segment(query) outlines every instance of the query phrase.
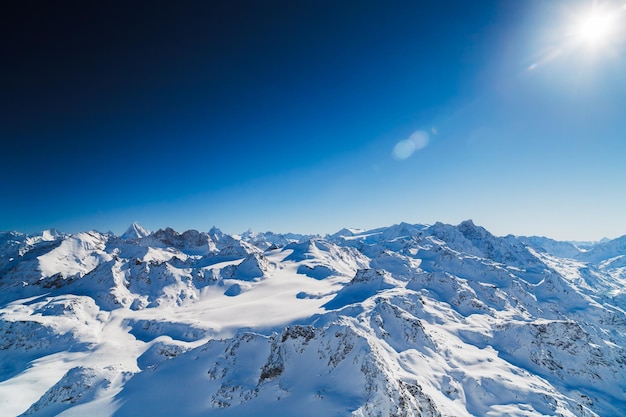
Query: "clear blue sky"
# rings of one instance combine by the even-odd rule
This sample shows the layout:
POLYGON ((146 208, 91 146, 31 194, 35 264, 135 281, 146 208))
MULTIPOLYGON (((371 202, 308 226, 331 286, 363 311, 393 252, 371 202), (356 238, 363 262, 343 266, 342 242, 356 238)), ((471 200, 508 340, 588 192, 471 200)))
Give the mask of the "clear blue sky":
POLYGON ((604 2, 618 11, 613 32, 594 47, 572 38, 571 29, 593 1, 374 1, 352 2, 308 1, 159 2, 57 2, 22 3, 23 9, 2 10, 2 64, 0 68, 0 230, 35 231, 53 227, 70 232, 92 229, 121 233, 133 220, 152 230, 163 227, 207 229, 215 225, 232 234, 246 229, 325 233, 348 227, 372 228, 404 221, 412 223, 457 222, 470 218, 496 234, 536 234, 562 239, 592 240, 626 234, 626 11, 623 1, 604 2))

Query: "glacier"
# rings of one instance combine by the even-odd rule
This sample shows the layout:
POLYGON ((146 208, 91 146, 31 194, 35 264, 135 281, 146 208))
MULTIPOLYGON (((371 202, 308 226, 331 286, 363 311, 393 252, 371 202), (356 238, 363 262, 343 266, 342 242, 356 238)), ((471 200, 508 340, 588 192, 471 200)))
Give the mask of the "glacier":
POLYGON ((181 233, 169 228, 150 232, 134 222, 123 235, 93 231, 68 234, 53 229, 32 235, 0 231, 0 415, 5 416, 269 416, 623 416, 626 409, 626 237, 582 244, 534 236, 496 236, 469 220, 456 225, 403 223, 371 230, 345 229, 326 236, 247 231, 239 235, 229 235, 214 227, 206 232, 190 230, 181 233))

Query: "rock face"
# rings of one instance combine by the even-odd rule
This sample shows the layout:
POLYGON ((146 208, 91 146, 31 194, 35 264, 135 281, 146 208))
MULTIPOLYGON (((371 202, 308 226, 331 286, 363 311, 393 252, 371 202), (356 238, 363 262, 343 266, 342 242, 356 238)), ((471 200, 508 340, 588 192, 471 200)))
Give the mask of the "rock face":
POLYGON ((295 415, 382 416, 472 416, 497 415, 620 416, 626 407, 626 250, 625 237, 579 249, 575 244, 536 237, 497 237, 468 220, 457 226, 438 223, 431 226, 403 224, 367 231, 347 228, 327 237, 247 232, 239 236, 228 235, 213 227, 209 232, 188 231, 180 233, 168 228, 149 233, 135 223, 121 237, 95 232, 66 235, 53 230, 31 236, 15 232, 0 232, 0 415, 199 416, 295 415))

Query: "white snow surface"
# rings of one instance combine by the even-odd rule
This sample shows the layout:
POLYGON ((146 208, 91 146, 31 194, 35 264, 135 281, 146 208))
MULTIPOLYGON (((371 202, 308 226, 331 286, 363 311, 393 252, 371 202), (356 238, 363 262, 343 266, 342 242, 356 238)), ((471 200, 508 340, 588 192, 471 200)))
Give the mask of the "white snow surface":
POLYGON ((456 226, 439 223, 429 226, 403 223, 373 230, 345 229, 327 236, 247 232, 231 236, 216 229, 180 233, 168 228, 150 233, 135 223, 120 237, 95 231, 66 235, 53 229, 34 235, 0 231, 0 416, 251 416, 623 416, 626 405, 626 236, 584 247, 540 237, 495 236, 468 220, 456 226))

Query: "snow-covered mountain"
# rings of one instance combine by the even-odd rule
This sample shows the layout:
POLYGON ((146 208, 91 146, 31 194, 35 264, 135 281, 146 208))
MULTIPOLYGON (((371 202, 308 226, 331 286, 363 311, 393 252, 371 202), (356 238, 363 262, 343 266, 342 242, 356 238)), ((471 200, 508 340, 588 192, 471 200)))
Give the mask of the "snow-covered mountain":
POLYGON ((0 232, 0 415, 9 416, 321 416, 621 416, 626 408, 626 236, 584 247, 540 237, 495 236, 468 220, 456 226, 438 223, 430 226, 402 224, 371 230, 345 229, 328 236, 244 232, 240 235, 228 235, 216 229, 180 233, 169 228, 150 233, 135 223, 120 237, 93 231, 67 235, 51 229, 37 235, 0 232))

